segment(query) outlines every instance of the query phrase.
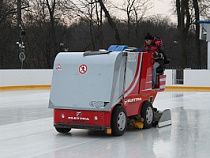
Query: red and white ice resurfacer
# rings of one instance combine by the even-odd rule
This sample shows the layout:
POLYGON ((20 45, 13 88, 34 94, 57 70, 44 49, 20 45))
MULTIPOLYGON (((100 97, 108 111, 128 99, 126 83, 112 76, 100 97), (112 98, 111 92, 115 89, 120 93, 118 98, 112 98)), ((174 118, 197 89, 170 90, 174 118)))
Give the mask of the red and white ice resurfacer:
POLYGON ((103 130, 108 134, 118 135, 123 135, 129 125, 139 128, 149 128, 155 124, 159 127, 171 124, 171 114, 169 109, 160 112, 155 108, 153 108, 153 103, 157 93, 165 90, 166 75, 161 74, 157 74, 157 82, 154 89, 152 86, 152 71, 154 62, 152 54, 138 51, 138 49, 114 45, 107 50, 80 52, 62 52, 57 55, 54 64, 51 92, 50 94, 49 107, 54 109, 54 126, 57 131, 61 133, 68 133, 73 128, 86 129, 103 130))

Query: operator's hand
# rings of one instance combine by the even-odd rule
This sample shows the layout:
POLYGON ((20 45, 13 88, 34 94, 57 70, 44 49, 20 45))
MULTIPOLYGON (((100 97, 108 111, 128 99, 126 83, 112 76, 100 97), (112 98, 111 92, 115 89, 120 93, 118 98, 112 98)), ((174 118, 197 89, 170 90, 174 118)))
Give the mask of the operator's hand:
POLYGON ((163 59, 164 58, 162 53, 157 53, 159 52, 154 51, 154 55, 155 59, 163 59))
POLYGON ((162 53, 158 53, 158 57, 162 59, 164 58, 162 53))

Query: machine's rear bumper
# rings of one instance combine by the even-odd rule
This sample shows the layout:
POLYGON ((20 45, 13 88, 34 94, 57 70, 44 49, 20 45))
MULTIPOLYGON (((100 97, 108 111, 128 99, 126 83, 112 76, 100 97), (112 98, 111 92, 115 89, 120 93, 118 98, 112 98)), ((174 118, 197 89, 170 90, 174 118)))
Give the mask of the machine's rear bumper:
POLYGON ((111 127, 98 126, 84 125, 80 125, 66 124, 54 124, 54 127, 57 128, 70 128, 85 129, 100 130, 105 130, 111 127))
POLYGON ((77 110, 59 109, 54 109, 54 126, 57 128, 72 128, 91 129, 95 129, 102 130, 107 128, 105 127, 110 127, 111 125, 111 112, 101 111, 93 111, 77 110))

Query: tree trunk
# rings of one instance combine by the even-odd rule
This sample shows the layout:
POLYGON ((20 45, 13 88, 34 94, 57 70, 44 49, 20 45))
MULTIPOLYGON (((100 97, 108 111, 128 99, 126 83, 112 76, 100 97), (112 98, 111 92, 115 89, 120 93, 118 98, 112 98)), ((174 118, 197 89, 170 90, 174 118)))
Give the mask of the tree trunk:
POLYGON ((91 42, 92 48, 90 49, 95 50, 96 49, 95 46, 94 34, 93 29, 93 8, 92 4, 94 3, 91 3, 90 6, 90 14, 89 27, 90 34, 91 38, 91 42))
POLYGON ((113 20, 110 15, 103 2, 101 1, 103 0, 98 0, 99 3, 101 7, 104 12, 109 24, 114 31, 115 32, 115 36, 116 44, 121 44, 121 41, 118 29, 116 25, 113 21, 113 20))
POLYGON ((190 19, 189 8, 188 1, 190 0, 176 0, 176 8, 177 12, 178 28, 180 41, 181 49, 180 55, 181 59, 181 68, 185 68, 186 66, 187 57, 186 54, 186 49, 187 37, 190 24, 190 19))
MULTIPOLYGON (((52 2, 52 6, 50 6, 49 1, 50 0, 46 0, 48 9, 50 16, 50 21, 51 25, 50 29, 50 33, 49 38, 50 36, 50 42, 49 40, 50 45, 48 46, 52 47, 52 52, 49 53, 52 53, 52 58, 48 60, 50 60, 50 67, 48 68, 51 68, 53 64, 54 59, 58 52, 57 45, 56 37, 55 24, 54 14, 55 12, 55 4, 56 4, 55 0, 52 2)), ((49 57, 51 56, 50 54, 49 57)))
POLYGON ((21 24, 21 0, 17 0, 17 8, 18 12, 17 17, 18 15, 17 20, 18 21, 17 24, 18 28, 21 24))
POLYGON ((96 10, 97 24, 97 29, 98 43, 98 48, 102 48, 103 46, 103 36, 102 25, 103 25, 102 21, 103 17, 102 18, 103 9, 102 11, 101 6, 99 10, 98 5, 96 5, 96 10))
POLYGON ((197 66, 201 66, 201 46, 199 36, 200 27, 199 23, 196 22, 199 21, 199 15, 200 17, 199 12, 198 0, 193 0, 193 5, 195 13, 195 18, 196 32, 196 42, 197 56, 197 66))

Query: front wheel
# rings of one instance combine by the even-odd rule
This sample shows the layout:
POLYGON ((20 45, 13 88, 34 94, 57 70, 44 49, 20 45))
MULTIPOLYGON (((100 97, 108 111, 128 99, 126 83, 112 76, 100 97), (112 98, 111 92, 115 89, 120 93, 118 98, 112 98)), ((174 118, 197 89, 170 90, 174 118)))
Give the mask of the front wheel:
POLYGON ((111 125, 112 131, 112 135, 116 136, 120 136, 123 135, 126 130, 127 122, 127 117, 125 109, 121 106, 118 106, 114 108, 112 115, 111 125))
POLYGON ((57 132, 62 133, 67 133, 72 129, 70 128, 55 128, 57 132))
POLYGON ((144 122, 144 126, 143 128, 147 129, 151 127, 152 127, 154 118, 154 111, 151 103, 147 101, 148 102, 143 103, 143 105, 141 111, 141 117, 144 119, 143 124, 144 122))

